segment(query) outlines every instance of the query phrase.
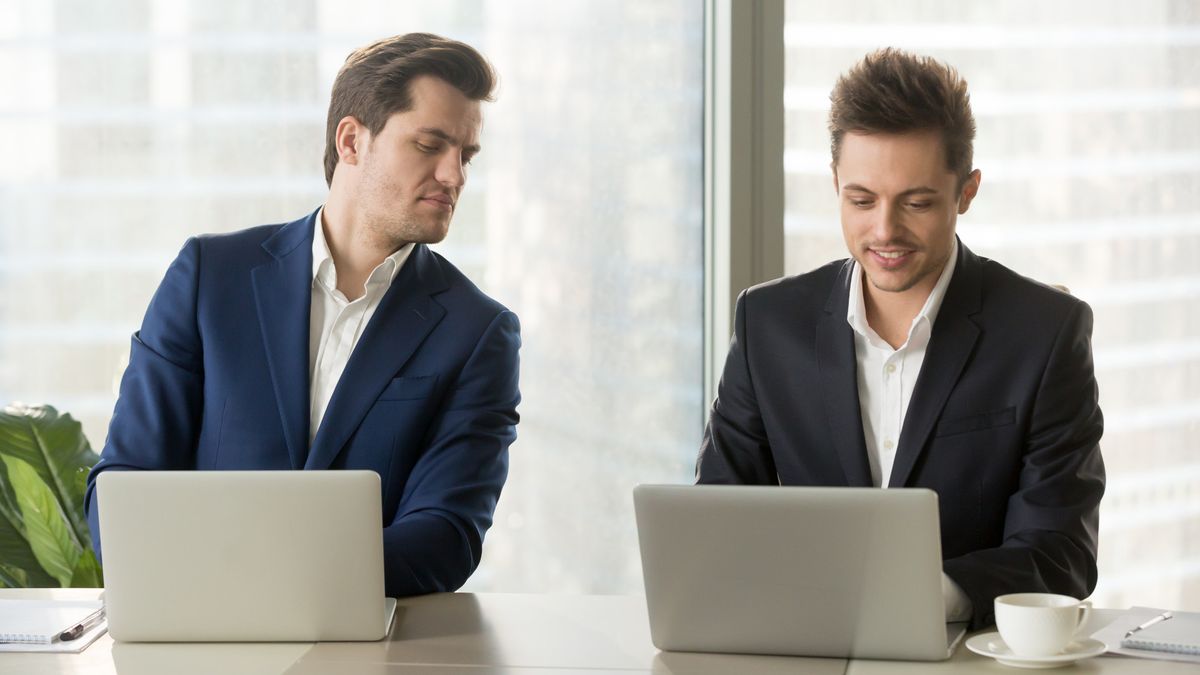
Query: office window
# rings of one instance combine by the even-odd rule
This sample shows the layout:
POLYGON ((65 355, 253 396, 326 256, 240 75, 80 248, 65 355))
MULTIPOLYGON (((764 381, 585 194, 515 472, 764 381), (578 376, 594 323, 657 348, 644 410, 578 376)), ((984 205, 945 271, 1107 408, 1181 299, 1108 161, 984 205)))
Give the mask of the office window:
POLYGON ((1194 3, 1166 0, 1131 3, 1111 1, 968 3, 933 0, 846 3, 788 0, 786 27, 786 268, 796 274, 845 255, 830 176, 826 121, 828 94, 836 77, 872 48, 891 45, 938 57, 956 66, 969 82, 978 126, 975 160, 983 175, 981 193, 958 225, 961 238, 973 250, 1043 282, 1064 284, 1095 310, 1094 351, 1106 430, 1102 445, 1110 479, 1101 514, 1098 605, 1121 607, 1137 604, 1170 607, 1200 604, 1200 465, 1195 450, 1200 424, 1200 110, 1200 9, 1194 3))
POLYGON ((578 3, 464 0, 424 3, 310 0, 247 3, 234 0, 0 0, 0 131, 7 153, 0 177, 0 401, 47 402, 81 419, 96 451, 101 449, 132 334, 167 266, 187 236, 292 220, 319 206, 326 192, 322 169, 325 116, 332 79, 349 50, 378 38, 411 31, 432 31, 472 43, 493 61, 500 74, 499 99, 485 108, 484 151, 475 163, 448 240, 437 248, 492 295, 518 313, 523 323, 521 422, 507 484, 471 590, 634 593, 641 588, 630 491, 636 482, 687 480, 702 426, 702 201, 703 3, 698 0, 578 3))

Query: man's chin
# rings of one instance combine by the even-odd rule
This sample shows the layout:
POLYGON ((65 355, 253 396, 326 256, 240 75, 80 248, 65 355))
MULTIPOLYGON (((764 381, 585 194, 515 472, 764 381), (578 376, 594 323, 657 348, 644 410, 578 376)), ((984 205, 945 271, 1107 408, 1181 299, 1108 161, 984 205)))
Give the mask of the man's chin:
POLYGON ((423 231, 420 237, 413 240, 415 243, 432 244, 436 244, 441 242, 448 236, 448 223, 446 226, 431 228, 423 231))
POLYGON ((909 273, 898 273, 894 271, 874 270, 866 268, 866 278, 874 289, 888 293, 903 293, 917 285, 921 278, 919 274, 909 273))
POLYGON ((399 228, 397 240, 406 243, 429 244, 436 244, 441 242, 448 236, 449 222, 442 223, 429 223, 422 225, 403 227, 399 228))

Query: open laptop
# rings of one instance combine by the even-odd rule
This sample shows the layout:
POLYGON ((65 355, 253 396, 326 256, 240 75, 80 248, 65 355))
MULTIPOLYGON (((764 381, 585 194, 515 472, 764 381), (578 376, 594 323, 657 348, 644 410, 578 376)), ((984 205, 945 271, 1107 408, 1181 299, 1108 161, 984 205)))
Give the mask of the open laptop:
POLYGON ((385 598, 379 475, 368 471, 109 471, 98 475, 97 494, 103 555, 104 595, 109 633, 118 641, 298 641, 379 640, 388 632, 396 600, 385 598))
POLYGON ((766 486, 682 486, 640 485, 633 490, 652 640, 662 650, 918 660, 947 659, 965 632, 966 624, 945 624, 941 584, 940 536, 936 493, 925 489, 820 488, 766 486))

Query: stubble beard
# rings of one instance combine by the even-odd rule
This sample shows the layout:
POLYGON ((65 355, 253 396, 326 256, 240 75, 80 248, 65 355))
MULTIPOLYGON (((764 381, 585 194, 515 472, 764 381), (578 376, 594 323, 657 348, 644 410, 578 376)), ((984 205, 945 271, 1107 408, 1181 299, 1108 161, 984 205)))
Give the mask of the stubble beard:
POLYGON ((437 217, 430 214, 423 216, 417 212, 415 201, 390 208, 386 206, 394 199, 394 195, 406 194, 403 190, 387 181, 374 164, 370 163, 365 167, 364 190, 361 195, 365 204, 370 205, 364 214, 365 234, 373 246, 394 252, 410 243, 436 244, 445 239, 453 212, 437 217))
POLYGON ((435 244, 444 240, 448 232, 449 224, 449 215, 444 220, 422 219, 408 209, 402 209, 397 211, 378 213, 368 219, 367 231, 374 245, 391 251, 395 251, 410 243, 435 244))

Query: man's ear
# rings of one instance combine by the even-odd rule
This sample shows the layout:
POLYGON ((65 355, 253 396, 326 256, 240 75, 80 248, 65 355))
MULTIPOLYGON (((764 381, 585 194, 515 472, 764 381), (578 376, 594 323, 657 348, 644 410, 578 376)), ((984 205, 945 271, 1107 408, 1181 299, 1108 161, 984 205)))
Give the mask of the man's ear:
POLYGON ((975 169, 969 175, 963 185, 958 202, 958 214, 961 215, 967 211, 971 203, 977 194, 981 183, 981 170, 975 169))
POLYGON ((370 134, 365 126, 353 116, 346 116, 339 121, 335 132, 335 148, 340 162, 350 165, 357 165, 361 150, 369 140, 370 134))

